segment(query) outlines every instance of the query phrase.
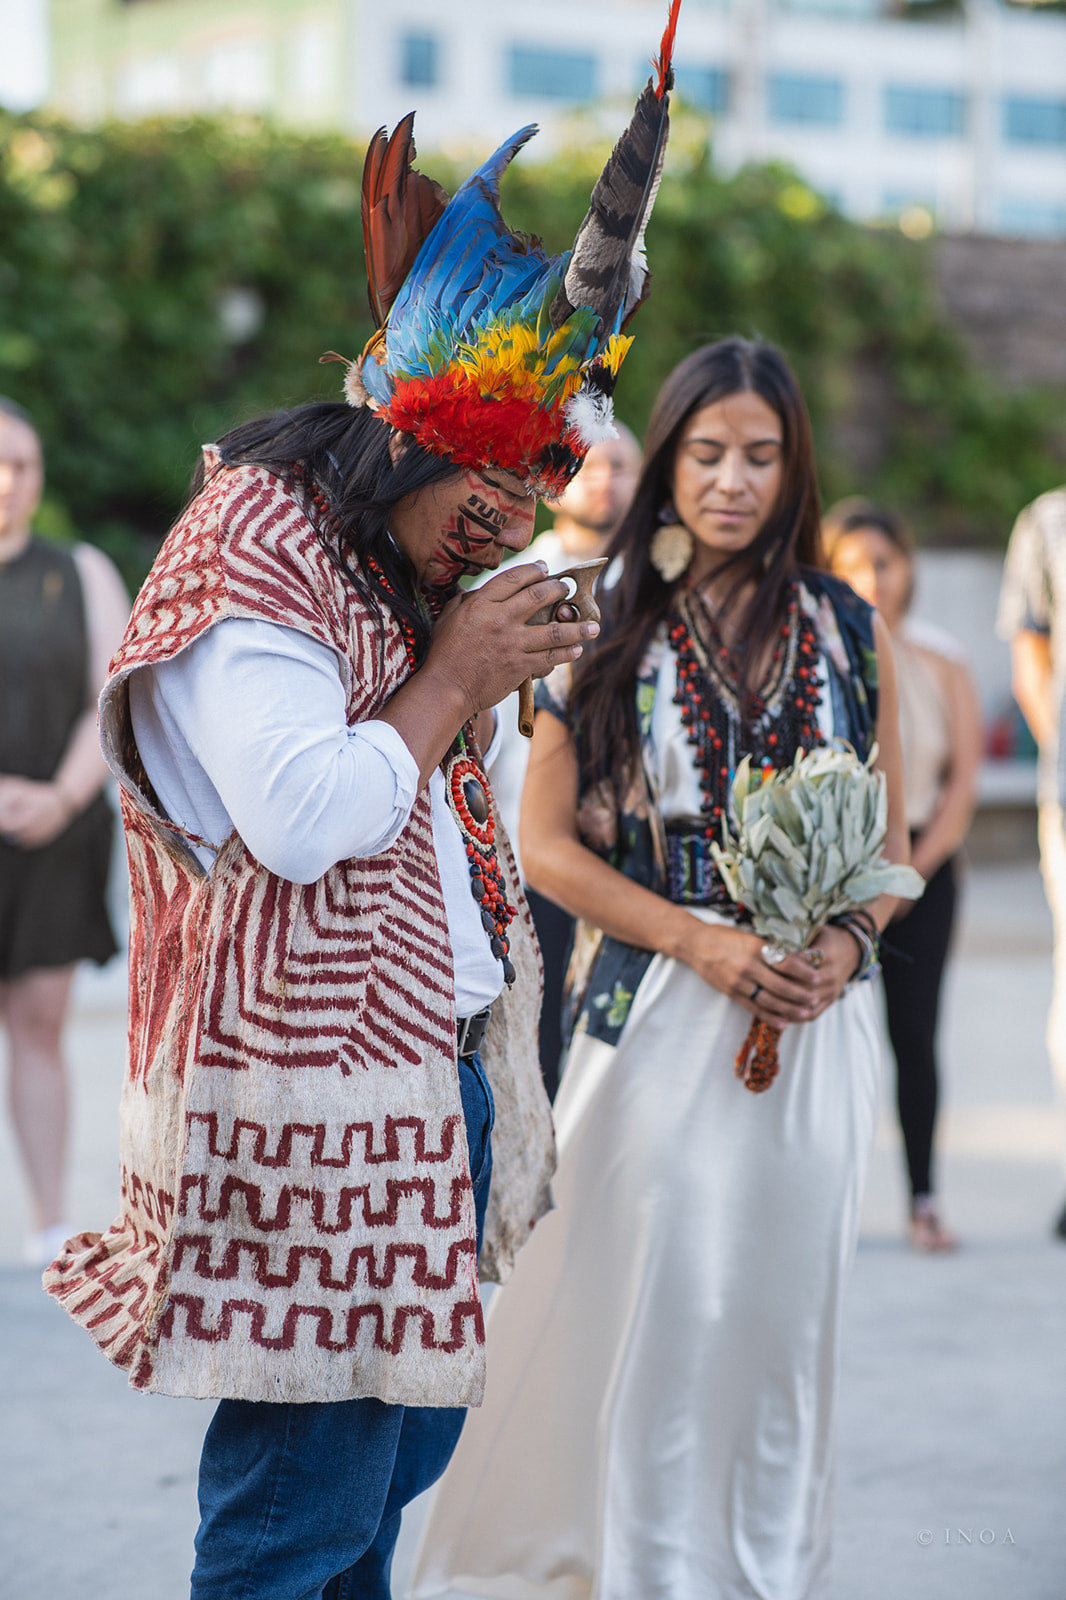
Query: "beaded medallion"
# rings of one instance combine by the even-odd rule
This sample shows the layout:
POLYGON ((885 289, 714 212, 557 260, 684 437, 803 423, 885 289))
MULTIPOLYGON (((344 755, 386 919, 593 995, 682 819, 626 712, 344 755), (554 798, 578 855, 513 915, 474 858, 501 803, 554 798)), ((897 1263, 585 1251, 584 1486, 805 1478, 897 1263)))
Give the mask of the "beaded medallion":
POLYGON ((505 982, 509 985, 515 981, 515 970, 510 960, 507 930, 516 913, 516 908, 509 903, 495 848, 495 827, 491 797, 485 773, 479 762, 469 753, 472 730, 468 725, 459 735, 443 766, 446 794, 450 808, 464 836, 473 897, 479 903, 482 924, 489 938, 492 953, 502 963, 505 982))

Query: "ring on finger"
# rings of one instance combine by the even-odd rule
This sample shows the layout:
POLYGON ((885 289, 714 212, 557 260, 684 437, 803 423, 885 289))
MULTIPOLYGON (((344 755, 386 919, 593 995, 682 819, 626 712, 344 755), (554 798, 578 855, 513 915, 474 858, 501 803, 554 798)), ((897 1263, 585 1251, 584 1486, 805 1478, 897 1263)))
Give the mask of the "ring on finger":
POLYGON ((818 970, 823 966, 825 958, 823 950, 818 949, 810 949, 807 953, 808 960, 812 968, 818 970))
POLYGON ((786 960, 788 952, 778 946, 771 943, 764 943, 761 947, 760 955, 763 961, 770 966, 777 966, 786 960))
POLYGON ((749 1001, 755 1001, 757 997, 762 991, 763 985, 757 981, 749 997, 749 1001))

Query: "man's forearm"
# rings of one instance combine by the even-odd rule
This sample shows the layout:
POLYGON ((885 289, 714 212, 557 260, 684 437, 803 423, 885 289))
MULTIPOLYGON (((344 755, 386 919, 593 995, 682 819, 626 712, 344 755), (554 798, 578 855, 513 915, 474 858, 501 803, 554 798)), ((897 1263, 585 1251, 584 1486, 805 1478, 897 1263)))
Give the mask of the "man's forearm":
POLYGON ((1012 691, 1025 720, 1038 745, 1044 747, 1052 741, 1055 731, 1052 685, 1053 677, 1050 639, 1046 634, 1024 631, 1016 635, 1011 644, 1012 672, 1012 691))

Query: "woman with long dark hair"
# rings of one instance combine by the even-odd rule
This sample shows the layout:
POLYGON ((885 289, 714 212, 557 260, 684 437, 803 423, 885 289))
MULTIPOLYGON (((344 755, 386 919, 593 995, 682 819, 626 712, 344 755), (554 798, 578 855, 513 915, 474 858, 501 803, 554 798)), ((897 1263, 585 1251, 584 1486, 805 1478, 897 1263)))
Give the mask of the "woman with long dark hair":
POLYGON ((489 1391, 442 1486, 414 1592, 429 1596, 446 1587, 516 1600, 582 1595, 601 1600, 803 1600, 826 1593, 834 1394, 842 1288, 855 1245, 861 1189, 878 1103, 878 1043, 870 971, 876 935, 896 904, 886 896, 869 906, 873 921, 825 926, 809 951, 777 961, 726 895, 711 854, 740 757, 783 768, 804 748, 843 737, 864 757, 877 743, 889 793, 888 858, 906 860, 891 657, 872 609, 820 568, 818 498, 807 410, 785 359, 773 348, 733 338, 695 352, 670 375, 653 410, 636 498, 612 545, 625 570, 609 596, 601 639, 574 672, 556 671, 542 686, 521 827, 528 878, 583 921, 571 972, 575 1026, 557 1104, 558 1210, 543 1222, 491 1313, 489 1391), (780 1075, 768 1093, 753 1095, 734 1075, 734 1060, 753 1016, 782 1029, 780 1075))

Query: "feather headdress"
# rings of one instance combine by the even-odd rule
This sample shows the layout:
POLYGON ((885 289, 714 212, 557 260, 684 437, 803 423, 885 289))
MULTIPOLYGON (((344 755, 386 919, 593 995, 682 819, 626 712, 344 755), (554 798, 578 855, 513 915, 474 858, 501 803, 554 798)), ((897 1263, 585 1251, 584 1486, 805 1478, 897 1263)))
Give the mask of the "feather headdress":
POLYGON ((414 169, 413 112, 388 137, 382 128, 370 142, 363 177, 362 211, 371 310, 379 329, 359 360, 350 365, 344 391, 352 404, 370 404, 385 421, 456 464, 504 469, 525 477, 536 493, 557 496, 577 471, 589 446, 614 434, 611 394, 630 340, 622 330, 648 290, 644 234, 658 188, 667 138, 672 49, 680 0, 673 0, 653 77, 639 96, 632 118, 595 185, 588 213, 569 252, 551 258, 537 239, 508 230, 499 209, 499 179, 513 157, 537 130, 533 124, 519 131, 465 181, 450 201, 441 187, 414 169))

